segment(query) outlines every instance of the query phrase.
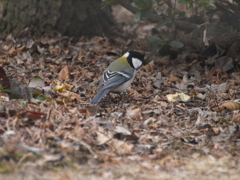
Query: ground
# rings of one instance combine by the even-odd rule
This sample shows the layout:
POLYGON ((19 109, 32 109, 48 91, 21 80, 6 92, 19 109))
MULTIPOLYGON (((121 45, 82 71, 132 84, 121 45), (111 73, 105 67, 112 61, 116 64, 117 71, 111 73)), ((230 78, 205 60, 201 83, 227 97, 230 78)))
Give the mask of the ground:
MULTIPOLYGON (((240 175, 239 118, 239 72, 237 66, 224 71, 216 65, 213 58, 204 57, 200 54, 183 49, 175 59, 168 55, 161 56, 150 51, 145 52, 142 38, 153 24, 139 24, 130 31, 147 30, 128 39, 96 37, 89 39, 83 37, 79 39, 66 37, 47 36, 37 39, 27 36, 22 39, 15 39, 10 35, 1 41, 0 60, 2 66, 0 70, 2 90, 1 96, 0 121, 0 179, 67 179, 71 180, 80 179, 183 179, 239 179, 240 175), (109 63, 123 54, 127 50, 133 49, 145 53, 147 64, 140 68, 134 81, 127 91, 121 96, 112 94, 109 100, 106 96, 99 105, 94 106, 89 103, 96 93, 100 75, 109 63), (181 93, 177 97, 176 92, 181 93)), ((228 62, 228 66, 223 68, 231 67, 228 62)))

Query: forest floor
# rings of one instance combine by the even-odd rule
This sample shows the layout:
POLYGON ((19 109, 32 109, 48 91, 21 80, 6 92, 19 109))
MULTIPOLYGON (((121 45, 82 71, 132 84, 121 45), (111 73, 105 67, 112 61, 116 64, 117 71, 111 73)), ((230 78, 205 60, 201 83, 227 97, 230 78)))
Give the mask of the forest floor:
MULTIPOLYGON (((2 86, 0 96, 0 179, 10 180, 53 179, 63 180, 92 179, 150 180, 159 179, 227 179, 236 180, 240 178, 240 164, 239 97, 240 73, 237 66, 233 66, 230 71, 223 71, 223 67, 228 70, 231 64, 219 68, 214 56, 203 57, 197 53, 185 49, 174 58, 169 55, 160 56, 145 52, 141 44, 141 38, 124 40, 117 38, 111 40, 101 37, 75 39, 66 37, 45 36, 36 40, 27 35, 24 39, 15 39, 10 35, 5 39, 1 40, 0 55, 0 82, 2 86), (103 71, 111 61, 117 58, 131 48, 146 54, 147 64, 138 70, 136 78, 121 99, 118 95, 114 95, 98 105, 92 107, 89 103, 96 93, 99 79, 103 71)), ((139 25, 138 29, 147 28, 152 25, 143 26, 139 25)))

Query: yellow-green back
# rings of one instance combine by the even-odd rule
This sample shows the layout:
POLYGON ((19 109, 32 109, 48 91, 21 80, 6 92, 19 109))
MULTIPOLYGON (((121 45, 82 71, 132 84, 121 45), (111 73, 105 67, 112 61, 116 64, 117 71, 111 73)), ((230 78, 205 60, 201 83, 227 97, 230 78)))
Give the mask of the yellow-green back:
POLYGON ((126 56, 123 56, 115 60, 109 65, 107 69, 113 71, 120 71, 128 67, 131 67, 127 60, 126 56))

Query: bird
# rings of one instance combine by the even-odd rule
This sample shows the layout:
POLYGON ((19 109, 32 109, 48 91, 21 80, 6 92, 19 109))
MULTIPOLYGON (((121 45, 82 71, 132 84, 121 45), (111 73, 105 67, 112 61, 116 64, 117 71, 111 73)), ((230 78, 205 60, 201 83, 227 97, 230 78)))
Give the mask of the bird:
POLYGON ((136 74, 136 70, 140 68, 143 64, 144 60, 144 55, 136 51, 129 51, 124 54, 124 55, 117 59, 112 62, 103 73, 101 77, 100 82, 98 87, 98 91, 95 97, 92 99, 91 104, 97 104, 102 100, 103 96, 110 92, 116 93, 120 93, 123 92, 129 87, 133 80, 136 74))

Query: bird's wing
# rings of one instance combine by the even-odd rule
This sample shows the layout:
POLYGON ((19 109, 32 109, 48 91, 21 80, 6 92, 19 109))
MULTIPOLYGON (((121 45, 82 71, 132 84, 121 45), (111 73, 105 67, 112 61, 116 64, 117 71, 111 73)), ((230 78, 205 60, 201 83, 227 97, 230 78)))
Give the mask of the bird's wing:
POLYGON ((129 80, 133 77, 134 73, 135 70, 132 68, 125 68, 124 71, 115 71, 105 70, 101 78, 100 83, 98 88, 98 92, 96 96, 95 96, 91 102, 91 104, 98 104, 101 100, 105 94, 106 94, 113 89, 117 88, 119 86, 125 82, 129 80))
POLYGON ((116 88, 123 83, 129 80, 133 77, 134 71, 134 69, 132 68, 128 68, 123 71, 115 71, 105 70, 101 78, 98 91, 104 90, 107 89, 111 90, 116 88))

